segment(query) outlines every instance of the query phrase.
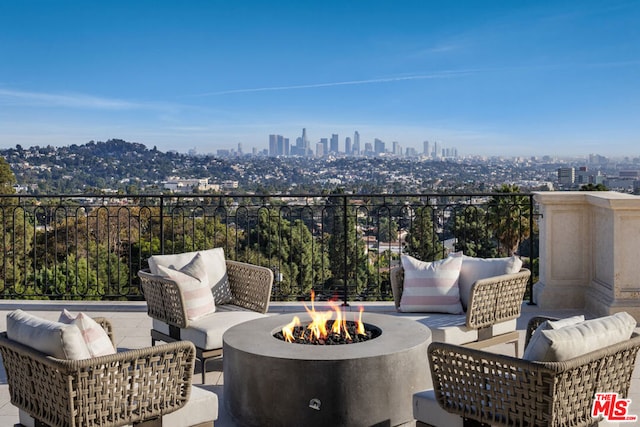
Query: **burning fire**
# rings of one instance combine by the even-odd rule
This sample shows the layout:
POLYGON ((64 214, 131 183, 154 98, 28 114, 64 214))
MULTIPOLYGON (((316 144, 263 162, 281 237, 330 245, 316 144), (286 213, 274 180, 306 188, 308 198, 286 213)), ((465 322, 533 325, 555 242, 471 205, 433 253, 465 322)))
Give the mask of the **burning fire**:
MULTIPOLYGON (((315 341, 323 342, 327 340, 329 334, 339 336, 349 343, 353 340, 348 330, 347 321, 338 305, 332 305, 332 310, 328 310, 323 312, 316 311, 314 305, 315 293, 312 289, 311 294, 311 310, 305 304, 305 308, 311 318, 311 322, 307 325, 306 329, 310 331, 311 337, 315 341), (328 321, 332 320, 334 311, 336 314, 336 319, 333 323, 329 332, 327 328, 328 321)), ((297 339, 294 335, 295 327, 302 326, 298 316, 294 316, 293 320, 288 324, 282 328, 282 333, 286 342, 293 342, 297 339)), ((362 319, 363 307, 360 307, 358 319, 354 321, 356 325, 356 333, 359 335, 366 335, 365 328, 362 319)), ((302 334, 304 334, 304 329, 302 329, 302 334)))

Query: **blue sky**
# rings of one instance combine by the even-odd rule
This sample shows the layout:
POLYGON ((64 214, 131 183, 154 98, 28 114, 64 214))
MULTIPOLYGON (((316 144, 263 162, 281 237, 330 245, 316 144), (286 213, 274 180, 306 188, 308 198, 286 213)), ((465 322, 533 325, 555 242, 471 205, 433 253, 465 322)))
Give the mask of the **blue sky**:
POLYGON ((364 143, 377 138, 422 150, 422 141, 440 141, 444 147, 456 147, 461 154, 582 156, 590 154, 639 156, 640 147, 640 1, 399 1, 241 1, 196 0, 184 1, 126 1, 0 0, 0 147, 47 145, 59 146, 118 138, 165 150, 213 152, 221 148, 267 148, 269 134, 282 134, 294 142, 305 126, 311 143, 337 132, 342 150, 344 139, 358 130, 364 143))

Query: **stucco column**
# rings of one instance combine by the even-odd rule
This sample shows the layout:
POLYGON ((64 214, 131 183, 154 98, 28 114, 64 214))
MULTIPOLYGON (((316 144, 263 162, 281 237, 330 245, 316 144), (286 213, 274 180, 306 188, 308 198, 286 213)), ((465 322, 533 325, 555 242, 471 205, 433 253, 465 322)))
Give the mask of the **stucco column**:
POLYGON ((535 194, 534 199, 539 205, 540 216, 539 221, 539 280, 534 286, 534 302, 543 309, 551 309, 572 308, 583 309, 585 305, 585 290, 590 280, 590 259, 592 239, 589 232, 591 219, 591 214, 583 192, 542 192, 535 194))
POLYGON ((593 240, 592 279, 586 294, 586 310, 597 315, 604 315, 622 311, 627 311, 640 321, 640 197, 611 192, 609 197, 588 196, 593 212, 593 240))
POLYGON ((640 197, 614 192, 543 192, 534 194, 542 215, 540 222, 540 270, 539 281, 534 286, 534 300, 542 309, 578 308, 599 316, 626 310, 640 321, 640 197))

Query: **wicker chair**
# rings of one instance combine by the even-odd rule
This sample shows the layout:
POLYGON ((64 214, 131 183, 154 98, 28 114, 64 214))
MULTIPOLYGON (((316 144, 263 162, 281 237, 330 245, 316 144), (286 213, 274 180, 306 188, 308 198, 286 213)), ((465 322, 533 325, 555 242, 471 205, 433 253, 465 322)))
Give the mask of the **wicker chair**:
MULTIPOLYGON (((535 362, 444 343, 432 343, 429 348, 429 357, 434 386, 435 397, 440 407, 448 412, 463 417, 466 425, 529 426, 589 426, 597 424, 598 419, 591 418, 591 410, 596 392, 614 392, 627 397, 637 353, 640 348, 640 335, 634 333, 630 340, 616 344, 561 362, 535 362)), ((531 319, 527 329, 526 344, 539 323, 551 318, 538 317, 531 319)))
POLYGON ((216 307, 216 312, 195 321, 188 320, 183 303, 183 297, 177 284, 169 278, 152 274, 147 270, 138 271, 144 296, 147 303, 148 315, 154 319, 151 336, 153 346, 157 341, 172 342, 184 339, 192 341, 196 348, 196 356, 202 363, 202 383, 205 384, 206 362, 222 355, 222 335, 229 328, 244 321, 264 315, 268 311, 273 281, 273 272, 268 268, 226 259, 227 274, 233 299, 231 303, 216 307), (214 342, 209 347, 206 342, 214 342))
MULTIPOLYGON (((11 340, 4 331, 0 336, 0 351, 5 369, 12 404, 33 418, 37 426, 66 427, 111 427, 127 425, 142 425, 186 406, 191 394, 191 383, 195 358, 195 349, 190 342, 178 342, 161 346, 125 351, 110 355, 81 360, 61 360, 11 340)), ((112 326, 105 318, 95 318, 106 330, 113 343, 112 326)))
MULTIPOLYGON (((483 348, 504 343, 513 343, 515 347, 515 355, 519 354, 518 344, 519 338, 515 323, 511 324, 505 323, 520 317, 522 303, 531 272, 523 267, 518 273, 508 274, 477 280, 472 287, 468 306, 465 315, 464 324, 451 323, 441 320, 447 317, 453 318, 454 315, 443 314, 426 317, 422 322, 431 329, 435 341, 440 328, 441 330, 456 328, 461 332, 461 338, 452 343, 463 345, 470 348, 483 348)), ((396 308, 399 309, 403 288, 404 269, 400 266, 390 270, 390 280, 396 308)), ((446 338, 439 341, 449 342, 446 338)), ((445 331, 442 335, 447 336, 445 331)))

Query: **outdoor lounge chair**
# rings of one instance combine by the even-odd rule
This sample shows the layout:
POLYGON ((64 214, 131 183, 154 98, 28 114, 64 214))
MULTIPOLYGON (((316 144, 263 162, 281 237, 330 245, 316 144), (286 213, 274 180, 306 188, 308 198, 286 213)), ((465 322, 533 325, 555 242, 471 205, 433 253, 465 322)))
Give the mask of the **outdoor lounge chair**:
MULTIPOLYGON (((192 343, 183 341, 160 346, 124 351, 108 355, 78 360, 60 359, 9 338, 6 331, 0 334, 0 351, 5 370, 12 404, 19 408, 21 426, 79 427, 132 425, 142 427, 163 426, 213 426, 213 422, 217 417, 217 396, 209 391, 193 388, 191 384, 195 359, 195 350, 192 343)), ((110 322, 103 318, 94 318, 104 328, 113 344, 113 334, 110 322)), ((14 332, 21 340, 29 334, 14 332)), ((45 333, 50 334, 50 330, 44 329, 45 333)))
MULTIPOLYGON (((470 348, 483 348, 504 343, 513 343, 515 347, 515 355, 519 352, 518 345, 519 335, 516 329, 517 318, 520 317, 524 294, 531 274, 528 269, 520 268, 521 262, 514 263, 515 257, 490 259, 473 258, 464 256, 462 262, 462 268, 460 278, 460 292, 464 314, 449 314, 433 312, 410 313, 418 318, 417 320, 431 329, 433 341, 445 342, 453 344, 464 345, 470 348), (500 273, 489 277, 481 275, 482 271, 499 271, 500 273), (503 271, 515 271, 507 275, 503 271)), ((403 292, 404 268, 400 266, 390 270, 390 281, 396 307, 400 312, 403 292)))
POLYGON ((225 331, 231 327, 243 322, 265 316, 269 306, 274 273, 268 268, 225 259, 221 247, 208 250, 171 255, 152 256, 149 261, 150 269, 138 272, 149 315, 153 320, 151 332, 152 346, 157 341, 170 342, 181 340, 191 341, 196 346, 196 357, 201 361, 202 371, 202 383, 205 384, 206 362, 222 355, 222 337, 225 331), (208 274, 203 275, 210 281, 215 281, 212 291, 215 296, 215 311, 191 320, 188 311, 188 297, 179 281, 159 274, 158 265, 166 265, 178 270, 191 262, 198 253, 204 258, 208 274), (216 287, 223 284, 228 289, 221 293, 216 287))
MULTIPOLYGON (((418 421, 418 426, 431 425, 463 425, 477 425, 481 423, 494 426, 573 426, 577 427, 597 425, 599 419, 591 416, 596 393, 617 393, 620 399, 627 397, 637 354, 640 347, 640 335, 634 332, 630 339, 622 338, 616 343, 560 361, 532 361, 444 343, 431 343, 429 349, 429 359, 433 380, 434 389, 414 395, 414 415, 418 421), (436 415, 437 409, 429 401, 435 399, 440 407, 450 414, 436 415), (454 418, 446 417, 452 413, 454 418), (437 416, 440 422, 434 421, 437 416)), ((537 326, 549 318, 537 317, 530 320, 525 341, 528 346, 537 326)), ((581 343, 585 341, 584 331, 576 336, 581 343)), ((567 348, 574 349, 576 344, 564 342, 567 348)), ((636 326, 634 320, 629 334, 636 326)))

